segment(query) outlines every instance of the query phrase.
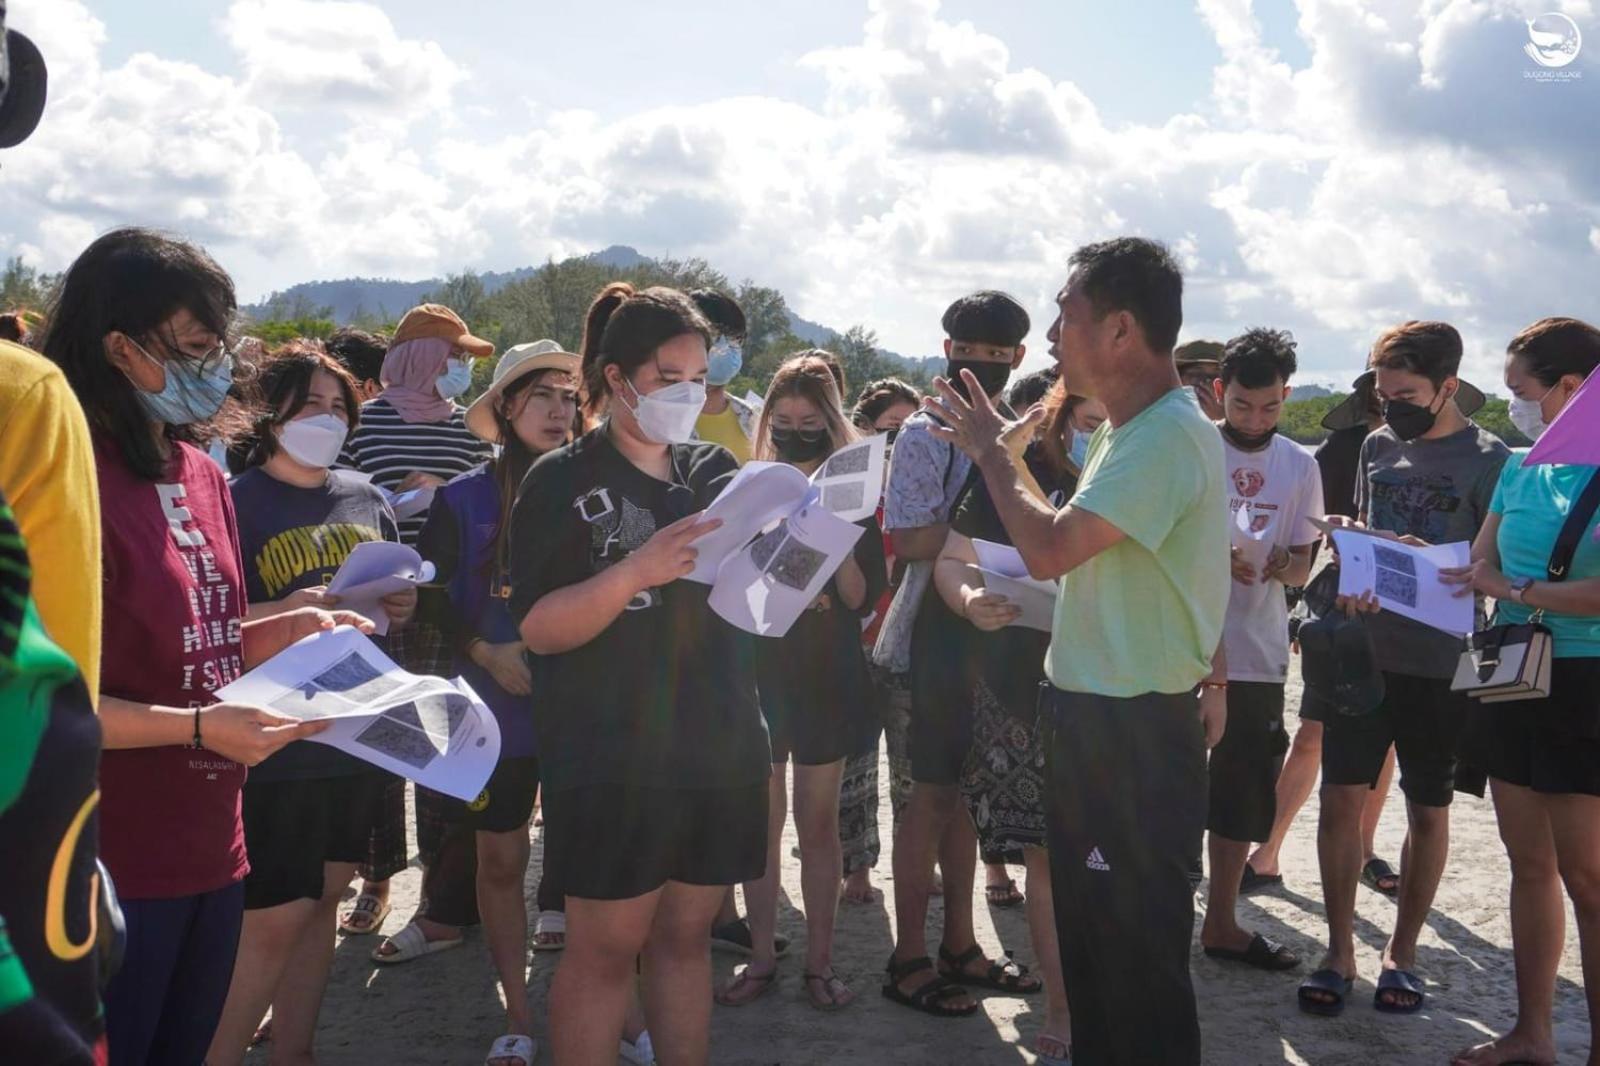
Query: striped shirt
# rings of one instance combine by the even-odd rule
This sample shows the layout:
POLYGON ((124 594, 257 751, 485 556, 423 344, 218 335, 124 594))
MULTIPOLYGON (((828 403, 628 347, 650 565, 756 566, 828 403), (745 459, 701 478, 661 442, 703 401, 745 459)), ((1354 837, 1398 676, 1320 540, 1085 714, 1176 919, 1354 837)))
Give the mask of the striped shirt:
MULTIPOLYGON (((473 435, 465 426, 463 409, 457 406, 447 421, 435 423, 406 423, 394 406, 380 396, 362 405, 360 424, 347 440, 337 465, 371 475, 372 483, 392 493, 409 474, 417 471, 447 481, 490 460, 492 446, 473 435)), ((398 522, 401 542, 414 546, 428 514, 424 512, 398 522)))

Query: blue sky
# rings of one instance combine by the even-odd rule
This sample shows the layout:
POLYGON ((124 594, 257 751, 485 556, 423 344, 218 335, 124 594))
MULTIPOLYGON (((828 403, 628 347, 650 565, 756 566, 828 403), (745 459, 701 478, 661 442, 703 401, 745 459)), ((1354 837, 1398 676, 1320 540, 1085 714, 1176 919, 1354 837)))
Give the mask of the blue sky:
POLYGON ((11 21, 40 41, 51 64, 53 95, 45 126, 0 172, 0 250, 58 270, 96 233, 124 221, 168 226, 208 244, 252 299, 295 281, 355 274, 419 278, 462 268, 505 269, 623 242, 650 254, 701 255, 731 274, 782 287, 800 314, 841 328, 860 322, 907 355, 932 351, 942 306, 972 287, 1004 286, 1027 301, 1042 329, 1071 248, 1122 231, 1164 238, 1181 252, 1189 276, 1186 335, 1222 337, 1252 324, 1293 328, 1309 379, 1348 379, 1378 329, 1406 317, 1447 317, 1462 329, 1478 376, 1492 375, 1506 339, 1530 319, 1554 312, 1600 318, 1592 281, 1600 254, 1600 148, 1583 120, 1600 112, 1600 22, 1589 0, 1275 1, 978 3, 974 0, 828 0, 758 5, 731 0, 613 1, 602 25, 590 6, 481 0, 448 8, 423 0, 165 0, 161 3, 12 0, 11 21), (1561 8, 1591 40, 1557 78, 1524 54, 1528 17, 1561 8))

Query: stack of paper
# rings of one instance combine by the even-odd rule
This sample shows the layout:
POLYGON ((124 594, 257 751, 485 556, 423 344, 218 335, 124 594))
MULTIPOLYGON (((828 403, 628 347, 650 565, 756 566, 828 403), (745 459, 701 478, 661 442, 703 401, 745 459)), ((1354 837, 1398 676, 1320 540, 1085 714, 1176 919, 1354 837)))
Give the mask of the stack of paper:
POLYGON ((1059 587, 1055 582, 1043 581, 1030 576, 1019 552, 1013 547, 974 538, 972 542, 979 561, 977 569, 982 576, 986 589, 1002 596, 1021 609, 1021 615, 1009 625, 1035 629, 1047 633, 1051 632, 1059 587))
POLYGON ((327 593, 339 597, 338 608, 356 612, 372 619, 379 634, 387 634, 391 619, 380 603, 383 598, 431 581, 436 569, 412 548, 393 542, 375 541, 361 543, 355 546, 328 586, 327 593))
POLYGON ((1470 544, 1465 541, 1436 546, 1416 547, 1369 532, 1335 527, 1331 533, 1340 558, 1339 595, 1358 596, 1372 591, 1382 608, 1449 633, 1466 636, 1475 630, 1475 597, 1454 595, 1460 586, 1443 584, 1438 577, 1440 569, 1466 567, 1470 562, 1470 544))

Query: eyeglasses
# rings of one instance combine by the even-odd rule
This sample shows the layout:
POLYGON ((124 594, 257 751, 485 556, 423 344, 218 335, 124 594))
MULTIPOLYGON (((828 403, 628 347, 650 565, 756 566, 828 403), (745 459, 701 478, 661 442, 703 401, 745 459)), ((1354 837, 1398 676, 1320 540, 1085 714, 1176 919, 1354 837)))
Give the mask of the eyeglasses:
POLYGON ((225 340, 219 340, 215 346, 198 356, 169 341, 165 338, 160 338, 160 344, 170 356, 191 364, 200 375, 210 375, 226 363, 231 366, 235 360, 234 350, 229 349, 225 340))

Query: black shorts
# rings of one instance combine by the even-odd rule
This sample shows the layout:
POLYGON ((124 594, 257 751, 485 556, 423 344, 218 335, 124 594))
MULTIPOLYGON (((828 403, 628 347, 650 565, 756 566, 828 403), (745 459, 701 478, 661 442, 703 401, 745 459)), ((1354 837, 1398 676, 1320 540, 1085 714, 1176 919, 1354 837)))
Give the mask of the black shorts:
POLYGON ((1227 719, 1223 737, 1210 753, 1208 770, 1209 782, 1208 831, 1226 839, 1245 842, 1264 842, 1270 835, 1276 812, 1275 789, 1289 741, 1284 728, 1285 685, 1255 682, 1230 682, 1227 691, 1227 719))
POLYGON ((531 817, 540 779, 538 758, 530 757, 502 758, 479 795, 465 807, 461 822, 474 830, 489 832, 510 832, 524 827, 531 817))
POLYGON ((1333 712, 1324 717, 1322 768, 1324 784, 1375 786, 1391 744, 1395 747, 1400 772, 1400 788, 1409 801, 1425 807, 1449 807, 1456 782, 1460 737, 1472 700, 1451 690, 1450 680, 1384 672, 1385 698, 1371 714, 1354 716, 1333 712))
POLYGON ((1550 695, 1546 699, 1495 704, 1477 703, 1470 709, 1461 747, 1463 762, 1499 780, 1546 794, 1575 794, 1600 796, 1600 742, 1595 724, 1600 715, 1600 658, 1558 658, 1553 660, 1550 695))
POLYGON ((376 770, 340 777, 300 780, 245 782, 242 793, 242 819, 250 868, 244 882, 245 909, 264 909, 300 899, 320 899, 324 890, 324 862, 360 863, 367 859, 369 836, 382 815, 385 791, 393 775, 376 770))
POLYGON ((693 885, 731 885, 760 878, 766 870, 768 830, 768 781, 731 788, 685 789, 650 788, 608 783, 578 786, 544 794, 544 853, 546 866, 561 870, 566 896, 597 900, 634 899, 673 881, 693 885))

